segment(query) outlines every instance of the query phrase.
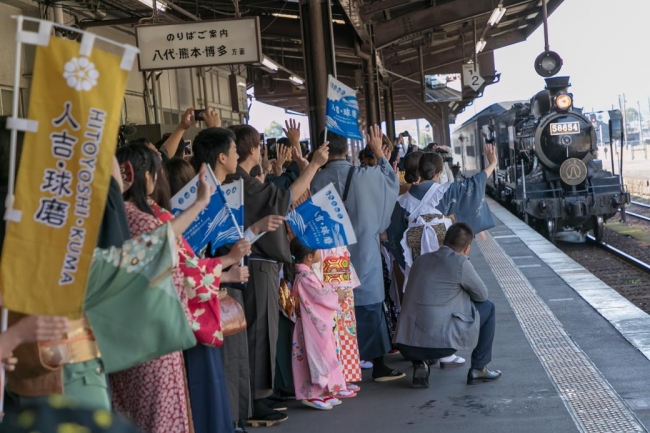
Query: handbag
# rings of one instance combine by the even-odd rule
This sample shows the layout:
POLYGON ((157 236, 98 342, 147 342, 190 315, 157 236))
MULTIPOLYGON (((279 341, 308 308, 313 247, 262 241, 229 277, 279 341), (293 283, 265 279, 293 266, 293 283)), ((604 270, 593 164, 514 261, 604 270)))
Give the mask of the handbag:
POLYGON ((242 306, 233 298, 227 293, 227 289, 224 288, 219 291, 218 297, 220 309, 221 323, 221 330, 224 337, 230 336, 242 331, 247 328, 247 324, 244 312, 242 306))

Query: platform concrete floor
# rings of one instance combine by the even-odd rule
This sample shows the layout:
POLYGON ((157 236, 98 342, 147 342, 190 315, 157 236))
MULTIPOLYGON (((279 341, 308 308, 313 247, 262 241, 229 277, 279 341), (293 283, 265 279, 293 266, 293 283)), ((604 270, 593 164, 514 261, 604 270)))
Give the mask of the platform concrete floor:
MULTIPOLYGON (((468 366, 451 370, 432 369, 429 389, 417 390, 410 388, 412 368, 400 355, 388 356, 386 362, 408 374, 404 379, 386 383, 372 383, 369 371, 365 371, 360 395, 329 411, 316 411, 294 401, 289 403, 288 421, 272 429, 289 433, 346 431, 357 432, 447 432, 451 433, 500 432, 570 432, 579 431, 543 366, 531 347, 498 283, 479 248, 475 246, 470 255, 472 262, 490 290, 490 298, 497 307, 497 331, 491 368, 501 369, 505 375, 499 382, 468 386, 465 382, 468 366)), ((567 332, 643 424, 650 425, 650 361, 633 346, 608 322, 541 260, 511 231, 500 222, 489 232, 517 265, 562 324, 567 332)), ((461 356, 469 359, 470 353, 460 352, 461 356)))

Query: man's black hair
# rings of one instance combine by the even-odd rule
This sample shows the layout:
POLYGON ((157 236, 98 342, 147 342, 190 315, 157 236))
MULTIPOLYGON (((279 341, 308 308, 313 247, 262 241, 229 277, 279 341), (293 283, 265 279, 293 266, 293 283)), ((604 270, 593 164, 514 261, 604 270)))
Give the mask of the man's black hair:
MULTIPOLYGON (((348 152, 348 147, 347 138, 330 131, 327 131, 327 140, 329 143, 329 153, 330 157, 337 157, 346 156, 348 152)), ((319 134, 319 146, 325 142, 324 131, 319 134)))
POLYGON ((447 229, 447 232, 444 241, 444 245, 459 253, 463 251, 472 243, 474 236, 473 231, 470 226, 464 223, 455 223, 447 229))
POLYGON ((192 165, 196 172, 200 172, 201 163, 205 163, 215 170, 219 154, 224 154, 228 155, 231 147, 231 143, 235 141, 235 135, 231 130, 217 127, 212 127, 202 130, 195 138, 192 145, 193 156, 192 159, 192 165))

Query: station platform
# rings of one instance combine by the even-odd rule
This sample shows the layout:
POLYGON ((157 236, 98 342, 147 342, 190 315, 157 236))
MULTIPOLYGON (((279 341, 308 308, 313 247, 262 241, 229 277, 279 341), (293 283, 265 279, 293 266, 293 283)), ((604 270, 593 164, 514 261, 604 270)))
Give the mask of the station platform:
POLYGON ((411 389, 412 367, 399 354, 387 357, 387 364, 407 373, 404 379, 386 383, 374 383, 366 370, 359 395, 330 411, 315 411, 295 401, 289 403, 288 420, 273 429, 289 433, 346 431, 355 432, 444 432, 449 433, 500 432, 645 432, 650 424, 650 317, 599 280, 495 202, 489 202, 497 223, 485 240, 476 240, 469 258, 488 287, 497 312, 497 327, 492 360, 489 367, 504 372, 500 381, 469 386, 465 383, 471 353, 459 352, 468 362, 463 368, 442 370, 432 366, 429 389, 411 389))

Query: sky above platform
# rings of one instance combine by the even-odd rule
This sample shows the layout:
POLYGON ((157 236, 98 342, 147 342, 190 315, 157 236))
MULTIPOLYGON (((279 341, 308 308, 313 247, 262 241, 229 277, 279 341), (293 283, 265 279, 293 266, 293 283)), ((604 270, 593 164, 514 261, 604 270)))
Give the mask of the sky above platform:
MULTIPOLYGON (((625 94, 628 107, 636 108, 639 100, 643 116, 650 112, 650 47, 647 20, 650 15, 650 0, 566 0, 549 18, 549 47, 563 58, 564 66, 558 75, 570 75, 575 105, 589 111, 610 110, 613 104, 618 109, 619 94, 625 94)), ((455 125, 451 125, 451 131, 481 110, 494 103, 513 100, 527 100, 545 86, 544 80, 534 72, 534 59, 544 50, 543 26, 524 42, 495 51, 495 63, 497 71, 502 74, 500 83, 487 87, 482 98, 478 99, 459 116, 455 125)), ((262 131, 274 120, 281 123, 294 116, 286 114, 283 109, 256 102, 251 107, 250 124, 262 131)), ((300 119, 303 136, 308 135, 307 120, 304 116, 300 119)), ((404 130, 398 121, 397 130, 404 130)), ((420 122, 423 129, 426 122, 420 122)))

